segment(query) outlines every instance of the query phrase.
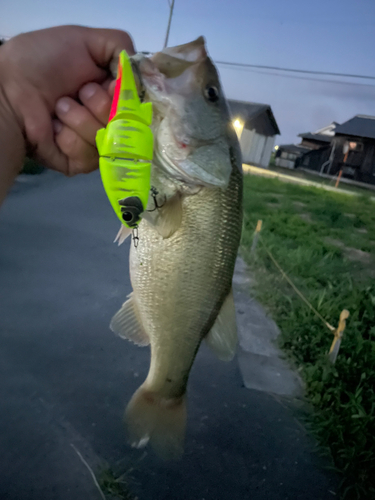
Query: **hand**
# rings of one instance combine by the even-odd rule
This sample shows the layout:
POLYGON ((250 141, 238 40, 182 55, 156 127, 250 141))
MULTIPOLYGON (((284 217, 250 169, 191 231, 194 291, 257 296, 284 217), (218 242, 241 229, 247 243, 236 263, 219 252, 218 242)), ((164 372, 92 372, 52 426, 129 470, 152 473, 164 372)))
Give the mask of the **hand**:
POLYGON ((90 172, 98 167, 98 154, 95 139, 97 130, 107 125, 111 104, 111 98, 106 85, 102 85, 95 83, 88 83, 80 89, 78 94, 79 102, 75 99, 68 97, 63 97, 58 100, 55 109, 55 113, 58 119, 53 120, 53 126, 55 133, 55 140, 57 145, 68 161, 68 175, 74 175, 77 173, 86 173, 90 172))
POLYGON ((34 154, 49 166, 68 175, 89 171, 97 167, 97 159, 94 141, 96 130, 106 124, 110 103, 110 98, 107 90, 109 81, 109 64, 124 48, 130 54, 134 54, 133 44, 128 34, 117 30, 95 29, 76 26, 62 26, 20 35, 5 43, 0 49, 0 96, 5 99, 6 106, 22 131, 29 147, 33 148, 34 154), (52 120, 55 110, 59 121, 52 120))

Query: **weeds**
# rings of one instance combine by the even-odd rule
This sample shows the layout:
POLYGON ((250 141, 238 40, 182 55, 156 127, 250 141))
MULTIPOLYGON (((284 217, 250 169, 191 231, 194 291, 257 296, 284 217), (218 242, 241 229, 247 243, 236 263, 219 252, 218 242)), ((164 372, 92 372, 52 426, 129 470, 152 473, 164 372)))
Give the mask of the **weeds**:
POLYGON ((297 364, 306 383, 307 393, 316 410, 313 417, 314 427, 322 445, 329 447, 336 466, 343 473, 342 496, 349 499, 375 498, 375 287, 373 279, 375 268, 375 205, 368 196, 352 197, 254 176, 246 176, 244 198, 245 224, 241 249, 257 282, 256 292, 260 301, 267 306, 281 329, 281 345, 297 364), (351 313, 336 365, 332 366, 326 357, 333 338, 327 328, 306 306, 287 284, 259 243, 255 258, 248 253, 257 219, 263 219, 262 239, 284 270, 312 304, 329 323, 336 325, 342 309, 347 308, 351 313), (347 260, 345 251, 348 247, 371 253, 371 264, 347 260), (280 205, 276 208, 266 204, 276 199, 280 205), (339 247, 329 242, 328 238, 341 241, 339 247), (301 218, 301 212, 308 214, 308 218, 301 218))
POLYGON ((127 473, 119 474, 115 473, 111 468, 107 467, 100 472, 99 479, 99 483, 101 488, 107 497, 118 500, 137 500, 130 491, 128 483, 127 473))

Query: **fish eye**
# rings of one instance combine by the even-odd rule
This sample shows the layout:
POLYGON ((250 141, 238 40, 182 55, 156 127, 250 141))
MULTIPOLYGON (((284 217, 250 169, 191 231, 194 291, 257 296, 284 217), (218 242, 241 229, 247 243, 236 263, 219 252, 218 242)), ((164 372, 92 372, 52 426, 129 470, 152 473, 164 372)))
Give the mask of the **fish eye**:
POLYGON ((214 86, 207 86, 205 90, 205 95, 207 99, 211 102, 216 102, 219 98, 219 93, 218 89, 214 86))

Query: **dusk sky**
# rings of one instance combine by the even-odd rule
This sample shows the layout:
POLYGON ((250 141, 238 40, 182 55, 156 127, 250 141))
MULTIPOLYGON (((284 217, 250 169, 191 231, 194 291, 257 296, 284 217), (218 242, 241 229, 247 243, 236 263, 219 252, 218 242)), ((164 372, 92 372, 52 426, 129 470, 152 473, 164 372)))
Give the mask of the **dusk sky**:
MULTIPOLYGON (((176 0, 169 45, 185 43, 201 35, 206 36, 208 51, 213 59, 217 60, 302 69, 375 76, 375 0, 359 0, 355 3, 344 0, 317 0, 310 2, 291 0, 264 0, 260 1, 242 0, 221 1, 207 0, 176 0)), ((276 139, 276 144, 298 142, 297 133, 317 130, 333 121, 341 123, 357 114, 375 115, 375 80, 366 80, 316 76, 313 81, 311 75, 281 73, 274 70, 252 70, 230 69, 218 66, 227 97, 235 99, 271 104, 282 135, 276 139)), ((98 27, 120 28, 130 32, 138 50, 155 51, 162 49, 167 23, 169 9, 167 0, 106 0, 64 0, 0 0, 0 36, 13 36, 21 32, 62 24, 79 24, 98 27)))

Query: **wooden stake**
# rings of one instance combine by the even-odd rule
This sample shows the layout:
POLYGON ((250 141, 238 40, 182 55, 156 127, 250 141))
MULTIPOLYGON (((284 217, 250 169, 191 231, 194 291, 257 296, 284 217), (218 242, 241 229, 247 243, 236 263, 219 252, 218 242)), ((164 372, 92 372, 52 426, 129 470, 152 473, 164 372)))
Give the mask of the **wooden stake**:
POLYGON ((342 174, 342 168, 339 172, 339 174, 336 181, 335 188, 337 188, 339 184, 342 174))
POLYGON ((259 234, 262 228, 262 220, 258 220, 256 228, 254 234, 251 248, 250 253, 250 255, 253 255, 255 251, 258 241, 259 237, 259 234))
POLYGON ((329 353, 329 359, 333 365, 335 364, 339 351, 344 331, 346 327, 346 320, 350 314, 348 310, 345 309, 341 312, 339 321, 338 326, 334 331, 334 339, 331 346, 329 353))

